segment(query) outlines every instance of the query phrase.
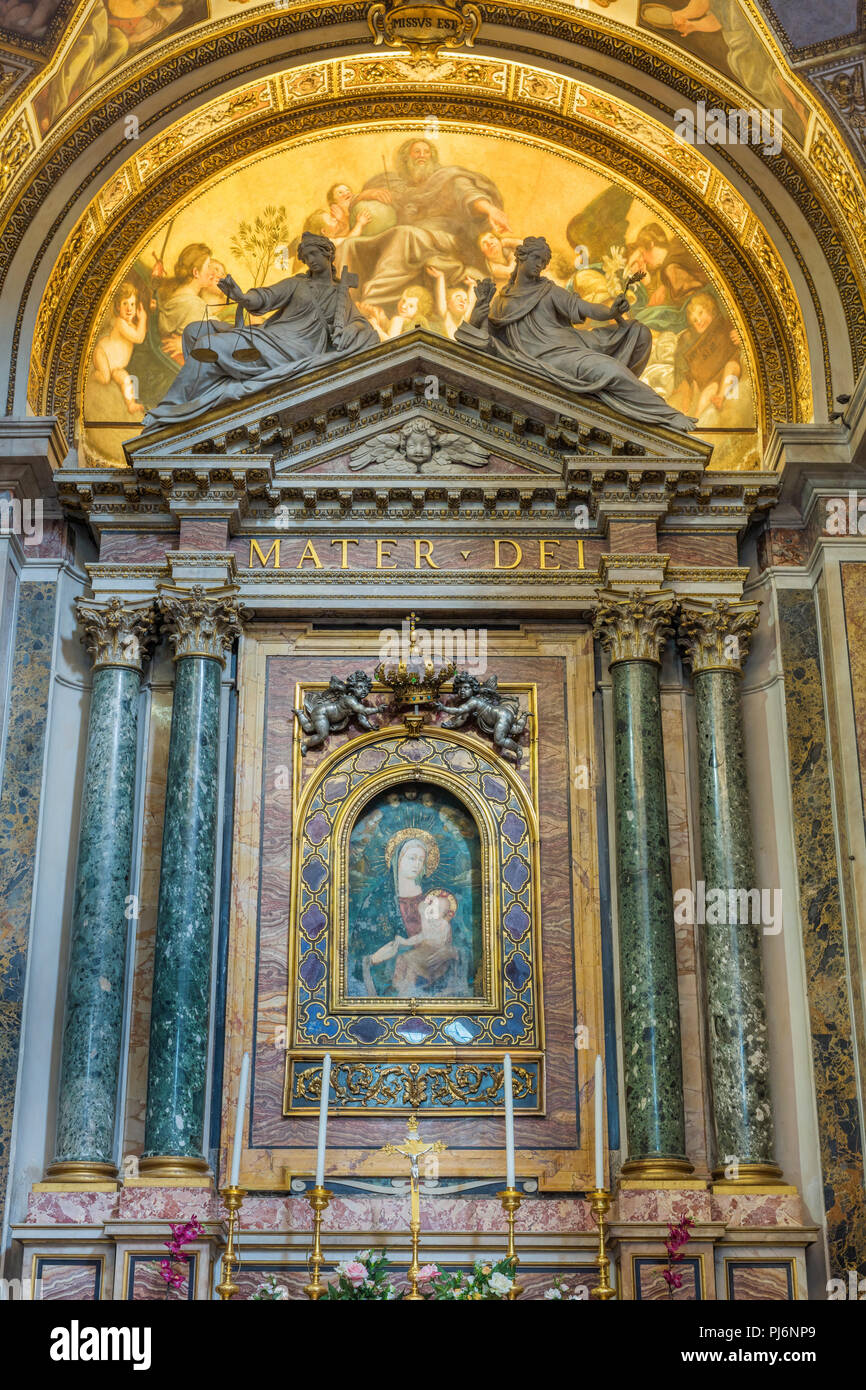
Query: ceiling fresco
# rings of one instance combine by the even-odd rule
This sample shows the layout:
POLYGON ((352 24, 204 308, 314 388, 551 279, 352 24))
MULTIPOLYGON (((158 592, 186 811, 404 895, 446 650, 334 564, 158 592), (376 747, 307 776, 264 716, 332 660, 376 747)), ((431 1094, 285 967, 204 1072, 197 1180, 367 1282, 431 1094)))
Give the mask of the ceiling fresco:
MULTIPOLYGON (((3 31, 15 42, 16 36, 37 43, 51 33, 53 20, 68 20, 46 68, 32 84, 29 92, 38 126, 43 134, 102 81, 148 49, 220 19, 232 17, 240 26, 265 13, 305 7, 291 3, 258 5, 240 0, 93 0, 72 10, 55 0, 0 0, 0 51, 3 31)), ((792 139, 804 140, 809 108, 794 84, 783 75, 766 27, 762 30, 758 6, 738 0, 597 0, 563 0, 553 9, 574 9, 576 23, 629 28, 675 48, 739 86, 758 105, 782 111, 792 139)), ((790 22, 793 35, 826 34, 845 22, 856 0, 826 0, 809 6, 804 19, 802 6, 777 5, 775 9, 792 12, 773 16, 775 29, 790 22)))
POLYGON ((759 449, 752 366, 731 294, 705 262, 699 247, 656 206, 596 167, 513 138, 422 129, 414 134, 353 133, 320 138, 294 148, 270 151, 213 181, 152 230, 116 273, 91 327, 80 400, 87 463, 123 462, 122 441, 136 436, 143 413, 164 395, 183 362, 181 334, 189 323, 235 319, 216 283, 228 270, 245 288, 270 284, 304 269, 294 255, 304 229, 327 235, 338 247, 338 263, 359 278, 355 299, 383 342, 418 326, 451 338, 472 307, 475 284, 486 276, 505 284, 514 266, 514 246, 526 235, 545 235, 554 254, 548 274, 592 303, 610 303, 634 271, 644 271, 632 312, 653 333, 653 352, 643 378, 670 404, 700 420, 700 434, 716 445, 716 468, 756 467, 759 449), (479 203, 500 210, 495 216, 477 212, 479 203))

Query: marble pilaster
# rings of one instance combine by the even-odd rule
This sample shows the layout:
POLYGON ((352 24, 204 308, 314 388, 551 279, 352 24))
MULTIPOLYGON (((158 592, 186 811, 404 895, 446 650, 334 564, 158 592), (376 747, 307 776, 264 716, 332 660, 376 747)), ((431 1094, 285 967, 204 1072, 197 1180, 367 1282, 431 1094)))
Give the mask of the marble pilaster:
POLYGON ((609 652, 613 695, 616 852, 624 1070, 628 1159, 622 1170, 626 1176, 674 1178, 692 1170, 686 1157, 681 1048, 669 839, 658 671, 661 646, 672 626, 673 596, 665 592, 600 591, 594 631, 609 652))
POLYGON ((176 670, 167 777, 151 1013, 144 1157, 140 1166, 145 1175, 172 1178, 207 1172, 207 1162, 202 1154, 216 850, 221 673, 226 653, 240 631, 240 613, 233 584, 214 590, 195 585, 188 590, 162 585, 158 601, 174 652, 176 670))
POLYGON ((131 868, 139 693, 142 664, 153 641, 153 604, 124 604, 116 598, 106 603, 79 601, 77 607, 84 640, 94 664, 79 837, 59 1093, 55 1157, 47 1175, 53 1180, 114 1178, 114 1128, 123 1019, 123 991, 128 918, 126 910, 131 868))
POLYGON ((766 1013, 761 954, 761 898, 756 882, 739 684, 751 634, 759 619, 756 606, 717 599, 711 602, 686 602, 681 610, 680 641, 693 674, 696 714, 702 865, 707 922, 702 926, 708 1003, 713 1106, 717 1152, 716 1178, 742 1182, 775 1181, 782 1175, 774 1160, 774 1128, 770 1087, 766 1013))

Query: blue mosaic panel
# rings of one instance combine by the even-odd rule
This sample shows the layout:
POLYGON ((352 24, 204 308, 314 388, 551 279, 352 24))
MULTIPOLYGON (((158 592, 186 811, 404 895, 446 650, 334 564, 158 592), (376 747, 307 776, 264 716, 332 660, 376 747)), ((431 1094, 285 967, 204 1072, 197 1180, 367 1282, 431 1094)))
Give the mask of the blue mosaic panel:
POLYGON ((351 744, 313 788, 302 810, 293 912, 294 948, 292 1031, 286 1097, 292 1112, 318 1107, 323 1052, 334 1052, 331 1102, 335 1107, 362 1110, 414 1106, 469 1110, 503 1106, 501 1054, 515 1052, 516 1106, 539 1111, 544 1091, 540 1060, 527 1055, 541 1050, 537 892, 537 851, 533 849, 534 820, 522 785, 482 752, 436 733, 413 739, 396 730, 373 741, 351 744), (390 785, 387 774, 393 771, 395 788, 422 784, 426 774, 455 793, 468 811, 482 802, 489 817, 485 893, 496 895, 498 938, 487 942, 490 986, 484 999, 441 1000, 429 995, 418 1008, 405 998, 366 999, 362 1010, 333 977, 339 906, 334 900, 337 856, 345 851, 347 825, 371 795, 390 785), (441 1050, 479 1049, 487 1053, 470 1077, 462 1057, 453 1063, 441 1050), (436 1050, 436 1061, 418 1059, 421 1050, 436 1050), (341 1049, 352 1049, 352 1062, 338 1058, 341 1049), (388 1051, 388 1065, 375 1057, 379 1049, 388 1051))

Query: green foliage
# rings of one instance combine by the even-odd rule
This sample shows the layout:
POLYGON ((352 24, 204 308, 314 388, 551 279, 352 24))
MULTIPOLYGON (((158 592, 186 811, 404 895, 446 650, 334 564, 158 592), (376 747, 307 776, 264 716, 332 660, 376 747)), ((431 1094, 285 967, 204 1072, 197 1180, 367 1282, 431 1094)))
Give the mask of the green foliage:
POLYGON ((253 277, 253 287, 263 284, 278 247, 291 239, 285 207, 269 205, 251 222, 241 221, 236 234, 230 241, 230 248, 233 254, 243 260, 249 268, 253 277))
MULTIPOLYGON (((436 1276, 425 1282, 424 1295, 428 1300, 492 1301, 505 1301, 513 1283, 513 1271, 509 1258, 503 1258, 497 1261, 476 1260, 471 1274, 460 1272, 449 1274, 437 1270, 436 1276)), ((429 1265, 426 1269, 437 1268, 429 1265)))

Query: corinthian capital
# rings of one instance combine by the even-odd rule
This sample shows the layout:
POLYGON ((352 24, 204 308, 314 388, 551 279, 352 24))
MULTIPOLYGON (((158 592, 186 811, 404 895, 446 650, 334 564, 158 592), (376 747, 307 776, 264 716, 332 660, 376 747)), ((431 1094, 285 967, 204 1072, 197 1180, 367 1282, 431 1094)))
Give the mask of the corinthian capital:
POLYGON ((84 630, 82 639, 92 659, 94 670, 108 666, 124 667, 140 672, 155 643, 156 637, 157 614, 152 601, 127 603, 116 596, 106 601, 78 599, 76 605, 78 620, 84 630))
POLYGON ((632 660, 648 661, 660 665, 662 645, 673 628, 674 595, 663 591, 631 591, 597 590, 599 605, 594 618, 593 632, 600 640, 603 647, 610 652, 610 664, 632 660))
POLYGON ((687 599, 682 603, 678 639, 685 659, 691 666, 694 674, 714 670, 740 672, 747 657, 752 634, 759 621, 758 605, 731 601, 721 597, 710 600, 687 599))
POLYGON ((175 660, 190 656, 200 656, 214 658, 225 664, 225 655, 241 632, 246 612, 237 601, 238 586, 230 585, 215 589, 207 589, 201 585, 194 585, 187 589, 160 586, 158 600, 164 628, 172 645, 175 660))

